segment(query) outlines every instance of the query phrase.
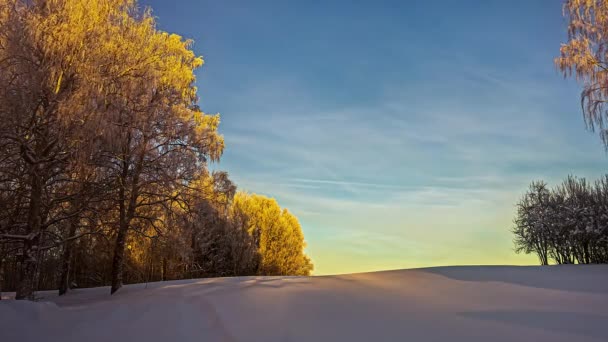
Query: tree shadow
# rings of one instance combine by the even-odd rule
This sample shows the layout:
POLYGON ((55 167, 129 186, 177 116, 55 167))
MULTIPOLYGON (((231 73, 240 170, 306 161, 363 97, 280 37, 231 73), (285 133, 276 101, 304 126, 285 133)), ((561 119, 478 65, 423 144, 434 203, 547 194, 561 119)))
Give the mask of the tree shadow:
POLYGON ((440 275, 456 280, 482 282, 500 282, 538 288, 577 292, 598 293, 608 293, 608 265, 553 265, 551 266, 455 266, 418 269, 418 271, 440 275))
POLYGON ((530 311, 474 311, 472 312, 462 312, 457 315, 469 318, 487 321, 492 321, 538 329, 595 338, 602 340, 608 340, 608 331, 606 328, 606 322, 608 322, 608 316, 604 316, 586 313, 564 312, 530 311))

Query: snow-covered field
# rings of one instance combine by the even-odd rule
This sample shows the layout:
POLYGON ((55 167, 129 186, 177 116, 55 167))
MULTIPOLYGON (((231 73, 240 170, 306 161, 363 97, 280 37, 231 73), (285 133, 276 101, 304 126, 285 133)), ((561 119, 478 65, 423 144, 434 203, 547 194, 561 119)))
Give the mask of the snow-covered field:
POLYGON ((108 296, 109 288, 81 289, 59 298, 50 293, 38 293, 45 298, 39 302, 4 300, 0 303, 0 341, 130 341, 392 341, 608 341, 608 265, 586 265, 540 267, 488 266, 444 267, 318 277, 264 277, 205 279, 131 285, 126 286, 113 296, 108 296))

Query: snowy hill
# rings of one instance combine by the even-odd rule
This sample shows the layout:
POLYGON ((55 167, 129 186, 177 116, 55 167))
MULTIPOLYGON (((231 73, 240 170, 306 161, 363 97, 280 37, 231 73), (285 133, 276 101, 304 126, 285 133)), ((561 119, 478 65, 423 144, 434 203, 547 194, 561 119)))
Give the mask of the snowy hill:
POLYGON ((115 296, 108 296, 109 288, 77 289, 61 299, 50 293, 39 293, 44 299, 37 303, 8 300, 0 301, 0 341, 221 341, 526 341, 608 341, 608 265, 572 266, 538 267, 488 266, 445 267, 317 277, 256 277, 188 280, 124 286, 115 296))

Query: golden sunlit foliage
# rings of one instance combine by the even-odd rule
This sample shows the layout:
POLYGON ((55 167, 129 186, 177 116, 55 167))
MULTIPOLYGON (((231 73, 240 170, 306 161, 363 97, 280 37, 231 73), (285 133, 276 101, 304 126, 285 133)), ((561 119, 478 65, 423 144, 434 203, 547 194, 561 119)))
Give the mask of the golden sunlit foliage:
POLYGON ((259 195, 239 192, 235 195, 230 214, 233 217, 245 217, 244 221, 247 232, 253 236, 258 246, 261 259, 259 269, 259 274, 280 275, 309 275, 313 267, 311 261, 304 253, 305 244, 303 234, 298 220, 286 209, 281 209, 276 200, 259 195))
POLYGON ((565 76, 575 76, 583 85, 581 100, 585 121, 589 129, 593 130, 598 129, 605 146, 608 148, 608 134, 605 124, 608 114, 606 104, 608 100, 608 2, 601 0, 567 0, 564 6, 564 14, 568 20, 568 42, 562 45, 560 57, 555 59, 555 63, 565 76))
MULTIPOLYGON (((224 139, 218 132, 221 117, 203 113, 198 106, 195 70, 203 65, 203 59, 193 52, 191 40, 159 30, 149 8, 142 11, 134 0, 0 0, 0 173, 0 257, 12 266, 10 287, 17 289, 17 298, 30 297, 39 284, 59 283, 60 293, 66 292, 75 278, 84 286, 110 284, 113 292, 121 288, 124 274, 127 281, 178 278, 205 275, 234 275, 258 273, 258 251, 242 224, 229 216, 236 188, 224 172, 208 173, 207 162, 219 160, 224 150, 224 139), (217 249, 211 253, 206 249, 212 245, 217 249)), ((286 212, 272 217, 286 232, 268 230, 259 252, 272 270, 284 274, 309 274, 310 267, 300 271, 295 264, 296 254, 276 246, 303 249, 303 236, 295 219, 286 212)), ((251 210, 246 214, 257 217, 251 210)))

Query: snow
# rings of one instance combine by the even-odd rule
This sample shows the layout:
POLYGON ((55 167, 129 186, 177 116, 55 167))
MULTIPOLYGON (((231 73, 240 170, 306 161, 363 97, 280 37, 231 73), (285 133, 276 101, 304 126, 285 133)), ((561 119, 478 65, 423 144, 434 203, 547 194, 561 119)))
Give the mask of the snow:
POLYGON ((44 298, 37 302, 6 300, 0 301, 0 341, 270 341, 552 341, 608 341, 608 265, 564 265, 560 266, 478 266, 444 267, 316 277, 256 277, 201 279, 127 285, 111 297, 107 287, 75 290, 60 298, 53 292, 37 293, 44 298))

